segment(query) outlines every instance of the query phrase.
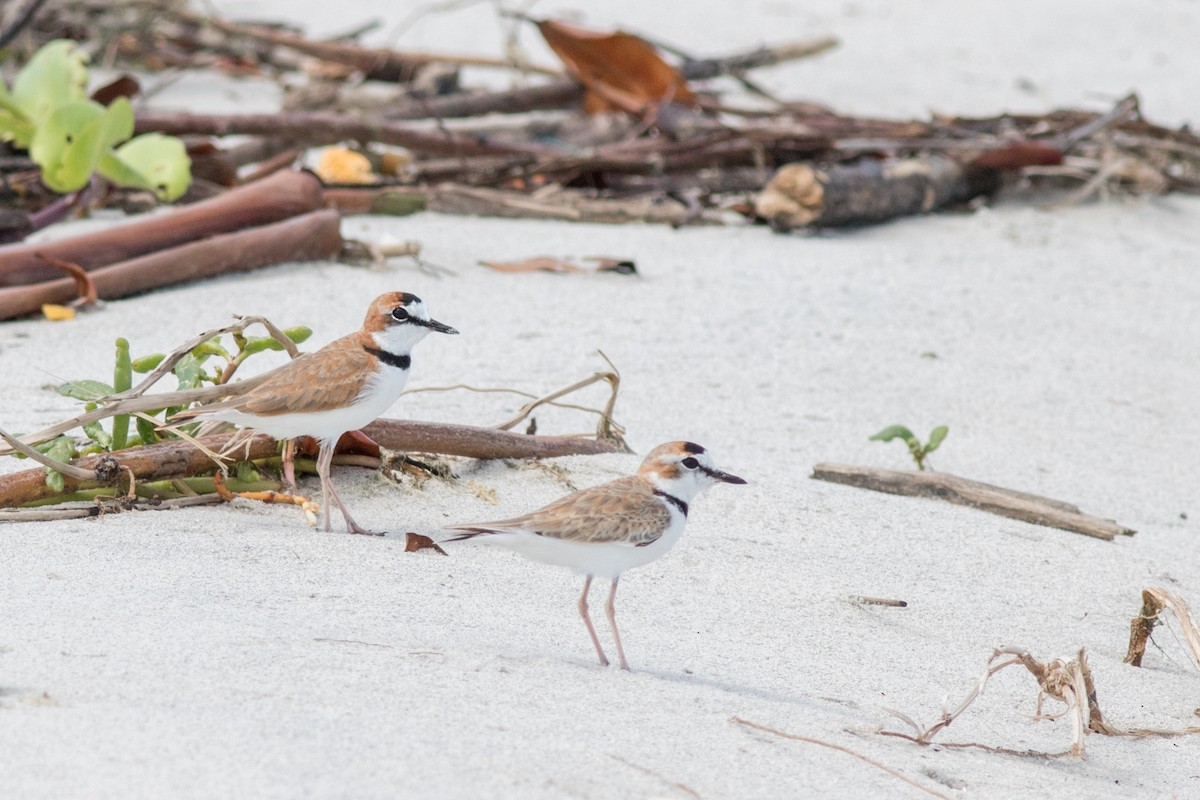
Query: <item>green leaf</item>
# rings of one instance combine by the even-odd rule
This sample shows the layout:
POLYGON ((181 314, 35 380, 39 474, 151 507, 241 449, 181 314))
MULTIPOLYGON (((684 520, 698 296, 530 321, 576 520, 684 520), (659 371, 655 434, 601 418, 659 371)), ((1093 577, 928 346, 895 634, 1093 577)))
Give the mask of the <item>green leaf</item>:
POLYGON ((112 444, 112 437, 103 427, 100 421, 93 421, 82 426, 84 433, 94 442, 106 450, 110 448, 112 444))
POLYGON ((184 194, 191 182, 190 161, 182 140, 157 133, 147 133, 130 140, 99 161, 99 171, 119 185, 134 186, 151 190, 162 200, 171 201, 184 194))
POLYGON ((165 358, 165 354, 158 353, 146 356, 133 360, 130 366, 134 372, 141 374, 149 373, 158 367, 165 358))
POLYGON ((142 444, 152 444, 158 442, 161 438, 153 423, 139 416, 135 418, 135 424, 141 440, 142 444))
POLYGON ((33 447, 43 454, 55 460, 62 461, 68 460, 73 456, 74 448, 74 441, 69 437, 64 435, 43 443, 33 447))
MULTIPOLYGON (((128 341, 124 338, 118 338, 115 343, 116 351, 114 373, 114 390, 118 393, 126 391, 132 387, 132 368, 128 341)), ((130 416, 126 414, 119 414, 113 417, 112 430, 112 447, 117 450, 124 449, 127 442, 130 416)))
POLYGON ((220 343, 219 336, 199 345, 192 349, 191 354, 198 359, 201 363, 210 356, 216 355, 231 361, 232 357, 228 352, 220 343))
POLYGON ((937 449, 946 437, 948 433, 948 426, 937 426, 931 433, 928 442, 923 449, 926 454, 931 453, 937 449))
POLYGON ((257 470, 252 462, 248 461, 240 461, 236 467, 236 476, 237 480, 247 483, 257 482, 263 478, 257 470))
POLYGON ((18 147, 23 148, 27 147, 35 129, 34 125, 14 103, 5 86, 4 81, 0 78, 0 141, 10 141, 16 143, 18 147))
MULTIPOLYGON (((73 458, 76 452, 74 440, 69 437, 61 436, 48 443, 48 447, 42 451, 47 457, 55 461, 66 462, 73 458)), ((61 492, 65 490, 64 475, 50 467, 44 467, 46 474, 46 484, 57 492, 61 492)))
POLYGON ((67 192, 76 190, 87 184, 103 157, 114 144, 129 137, 133 133, 134 119, 132 107, 127 98, 119 98, 106 108, 90 100, 75 101, 59 107, 37 128, 30 146, 30 156, 42 169, 43 182, 54 191, 67 192))
POLYGON ((115 390, 111 385, 95 380, 85 379, 61 385, 57 388, 58 394, 80 400, 88 401, 114 394, 115 390))
POLYGON ((205 375, 202 360, 190 353, 183 356, 175 366, 174 371, 178 381, 178 389, 183 390, 197 388, 205 375))
POLYGON ((887 442, 897 438, 904 439, 906 442, 910 440, 915 440, 915 437, 909 429, 901 425, 892 425, 868 438, 872 441, 880 441, 887 442))
POLYGON ((47 119, 60 106, 86 98, 86 88, 88 80, 87 55, 77 47, 75 42, 68 40, 54 40, 39 49, 17 76, 13 83, 11 100, 35 126, 47 119))
MULTIPOLYGON (((267 350, 282 351, 285 347, 274 338, 269 337, 252 337, 245 339, 242 349, 242 353, 249 355, 267 350)), ((302 343, 312 335, 312 330, 304 325, 283 330, 284 335, 295 344, 302 343)))
POLYGON ((293 343, 298 344, 302 343, 312 336, 313 330, 305 326, 297 326, 290 328, 284 329, 283 332, 293 343))

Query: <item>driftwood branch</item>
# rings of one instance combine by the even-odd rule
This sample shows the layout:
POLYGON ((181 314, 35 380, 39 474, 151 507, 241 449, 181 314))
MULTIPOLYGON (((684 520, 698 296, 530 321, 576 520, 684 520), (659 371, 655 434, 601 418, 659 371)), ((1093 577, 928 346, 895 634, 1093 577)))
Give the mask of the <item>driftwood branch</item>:
POLYGON ((126 224, 49 243, 8 245, 0 248, 0 287, 58 279, 62 271, 45 263, 42 255, 79 265, 88 270, 126 260, 214 235, 279 221, 322 208, 321 184, 313 175, 299 172, 283 172, 196 204, 126 224))
MULTIPOLYGON (((514 458, 541 458, 619 452, 618 447, 610 443, 581 437, 559 436, 533 436, 465 425, 381 419, 364 428, 364 433, 388 450, 422 452, 485 459, 514 458)), ((215 466, 209 454, 185 441, 168 441, 114 452, 83 457, 70 462, 75 469, 95 471, 102 460, 116 461, 118 468, 127 468, 138 481, 150 481, 195 475, 213 470, 215 466)), ((46 485, 44 469, 38 468, 0 476, 0 508, 11 508, 55 496, 58 492, 46 485)), ((235 451, 235 456, 251 460, 273 457, 277 452, 277 440, 264 435, 245 436, 239 433, 202 436, 198 442, 210 452, 222 452, 234 436, 243 436, 235 451)), ((64 477, 65 492, 104 486, 109 482, 80 480, 68 475, 64 477)))
MULTIPOLYGON (((290 261, 305 261, 331 258, 341 251, 340 216, 333 210, 321 210, 262 226, 213 236, 90 270, 89 275, 101 299, 111 299, 128 296, 162 286, 180 283, 225 273, 245 271, 290 261)), ((78 295, 76 281, 71 277, 37 284, 0 289, 0 319, 8 319, 36 312, 45 303, 67 303, 78 295)))
POLYGON ((1080 533, 1100 539, 1111 540, 1118 535, 1134 535, 1134 530, 1111 521, 1082 513, 1077 506, 1032 494, 1016 491, 939 472, 911 472, 835 464, 822 463, 814 466, 811 478, 887 493, 932 498, 1039 525, 1080 533))

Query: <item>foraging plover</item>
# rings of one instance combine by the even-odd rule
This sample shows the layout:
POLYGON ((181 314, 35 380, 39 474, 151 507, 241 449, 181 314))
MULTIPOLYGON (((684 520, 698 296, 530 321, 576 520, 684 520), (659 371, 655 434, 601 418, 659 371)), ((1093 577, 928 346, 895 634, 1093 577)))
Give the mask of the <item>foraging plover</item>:
POLYGON ((384 413, 401 395, 410 372, 412 348, 432 331, 452 335, 458 331, 431 318, 421 299, 409 293, 393 292, 378 296, 372 303, 360 330, 336 340, 314 352, 297 357, 244 395, 184 412, 173 418, 213 418, 251 428, 284 440, 308 434, 320 442, 317 466, 322 488, 326 531, 330 531, 330 496, 342 512, 349 533, 374 534, 356 524, 330 481, 330 463, 340 436, 363 427, 384 413))
POLYGON ((532 560, 567 567, 587 577, 577 605, 603 667, 609 664, 588 613, 588 594, 594 577, 612 580, 606 608, 622 669, 629 670, 616 623, 614 601, 621 573, 657 559, 673 546, 684 530, 691 501, 700 491, 717 482, 745 484, 743 479, 716 468, 706 450, 698 444, 680 441, 660 445, 649 453, 636 474, 573 493, 526 515, 502 521, 454 526, 448 529, 459 534, 444 541, 478 540, 505 546, 532 560))

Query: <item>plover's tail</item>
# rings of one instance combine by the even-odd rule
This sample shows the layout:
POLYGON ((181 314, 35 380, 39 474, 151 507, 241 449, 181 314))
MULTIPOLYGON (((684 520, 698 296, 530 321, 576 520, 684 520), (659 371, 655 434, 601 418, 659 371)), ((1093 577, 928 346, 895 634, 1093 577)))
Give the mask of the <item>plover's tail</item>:
POLYGON ((469 526, 457 526, 447 530, 457 534, 448 538, 440 540, 441 543, 453 542, 469 540, 482 536, 504 532, 499 530, 490 528, 469 526))

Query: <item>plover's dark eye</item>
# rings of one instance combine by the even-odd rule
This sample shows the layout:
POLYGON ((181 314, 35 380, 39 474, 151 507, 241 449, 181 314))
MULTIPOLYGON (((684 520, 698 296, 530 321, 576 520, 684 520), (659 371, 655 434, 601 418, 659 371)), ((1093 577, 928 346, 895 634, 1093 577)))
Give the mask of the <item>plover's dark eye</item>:
POLYGON ((683 466, 689 469, 696 469, 699 465, 698 460, 693 457, 689 457, 684 459, 680 462, 683 466))
POLYGON ((402 322, 408 320, 410 316, 407 310, 403 306, 398 306, 392 310, 391 315, 394 320, 402 322))

